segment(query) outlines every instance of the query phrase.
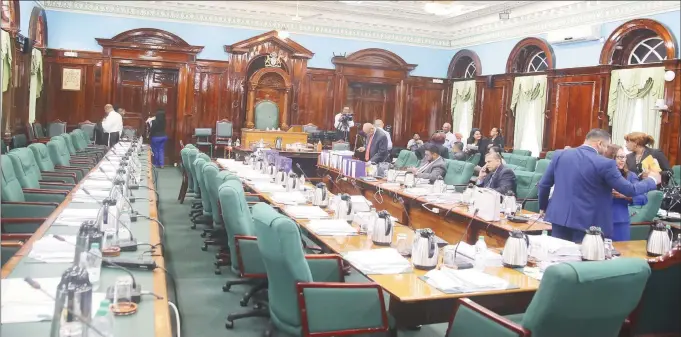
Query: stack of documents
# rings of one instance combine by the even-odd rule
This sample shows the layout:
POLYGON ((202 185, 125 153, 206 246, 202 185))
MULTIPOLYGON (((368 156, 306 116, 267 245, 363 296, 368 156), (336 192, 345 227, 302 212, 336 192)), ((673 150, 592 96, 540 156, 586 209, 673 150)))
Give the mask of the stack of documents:
POLYGON ((455 269, 444 268, 439 270, 430 270, 423 278, 427 283, 441 291, 447 293, 465 293, 495 290, 502 290, 512 288, 516 288, 506 281, 495 276, 490 275, 478 270, 474 269, 455 270, 455 269))
POLYGON ((314 233, 318 235, 325 236, 351 236, 358 235, 358 232, 356 228, 354 228, 344 220, 338 219, 328 219, 324 220, 312 220, 309 224, 305 225, 314 233))
POLYGON ((318 219, 327 218, 330 216, 323 210, 317 206, 286 206, 285 210, 288 214, 294 218, 299 219, 318 219))
POLYGON ((345 254, 344 258, 350 262, 353 266, 365 274, 396 274, 409 273, 413 271, 412 265, 408 260, 398 253, 397 249, 391 248, 380 248, 382 249, 377 249, 357 251, 352 251, 345 254))
POLYGON ((455 204, 461 202, 462 194, 460 193, 436 193, 425 196, 426 202, 432 204, 455 204))
POLYGON ((53 225, 57 226, 61 226, 80 227, 83 221, 88 220, 95 220, 99 213, 99 208, 66 208, 61 212, 59 216, 55 221, 53 225))
POLYGON ((242 162, 238 162, 234 159, 217 158, 216 160, 219 165, 226 168, 232 167, 238 165, 244 166, 242 162))
MULTIPOLYGON (((307 202, 306 198, 301 192, 297 191, 290 192, 275 192, 271 194, 271 197, 274 202, 280 204, 293 205, 306 204, 307 202)), ((280 187, 283 189, 281 186, 273 184, 267 184, 269 185, 273 185, 278 188, 280 187)), ((271 191, 265 191, 258 189, 259 191, 266 192, 273 192, 271 191)))
POLYGON ((72 199, 73 202, 82 203, 97 203, 97 201, 102 202, 105 198, 109 197, 111 190, 93 190, 87 189, 90 195, 86 194, 82 189, 78 189, 75 193, 72 199))
POLYGON ((88 191, 99 190, 106 190, 108 191, 112 189, 113 185, 112 181, 106 180, 105 180, 86 179, 82 181, 82 187, 87 189, 88 191))
POLYGON ((70 235, 61 236, 67 241, 65 242, 60 241, 49 235, 36 241, 33 245, 29 254, 29 257, 35 260, 46 263, 69 263, 73 262, 75 252, 76 236, 70 235))
POLYGON ((580 245, 577 244, 570 241, 560 239, 549 236, 532 235, 528 235, 531 247, 537 247, 540 245, 546 249, 551 258, 557 258, 563 256, 567 257, 572 256, 581 257, 580 245))
POLYGON ((420 187, 416 187, 414 188, 407 188, 403 191, 407 194, 414 196, 423 196, 431 194, 431 190, 429 189, 424 188, 420 187))
MULTIPOLYGON (((475 256, 475 247, 465 242, 462 241, 454 246, 459 246, 456 251, 458 255, 464 256, 474 262, 475 256)), ((501 255, 488 249, 485 259, 486 263, 486 267, 501 267, 503 262, 501 255)))
MULTIPOLYGON (((54 311, 54 301, 42 292, 31 287, 22 278, 2 279, 0 285, 2 302, 0 306, 1 310, 1 324, 51 321, 54 311)), ((61 278, 39 278, 33 279, 49 294, 56 294, 61 278)), ((105 294, 94 292, 92 298, 92 314, 94 316, 101 301, 105 299, 105 294)))
POLYGON ((266 181, 258 181, 254 183, 253 184, 253 188, 262 193, 284 192, 286 191, 286 188, 280 185, 266 181))
POLYGON ((246 179, 250 181, 264 181, 269 182, 273 180, 271 176, 270 175, 251 170, 247 171, 241 171, 237 172, 237 175, 241 178, 246 179))

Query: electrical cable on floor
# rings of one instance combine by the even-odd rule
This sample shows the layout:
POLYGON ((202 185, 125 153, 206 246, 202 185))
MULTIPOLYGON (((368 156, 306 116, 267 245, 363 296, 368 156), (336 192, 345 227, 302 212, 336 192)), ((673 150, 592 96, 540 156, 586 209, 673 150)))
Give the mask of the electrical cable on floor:
POLYGON ((176 325, 177 337, 181 337, 181 323, 179 311, 178 307, 172 302, 170 301, 168 301, 169 306, 175 311, 176 325))
POLYGON ((143 188, 145 188, 149 190, 154 192, 156 195, 156 199, 159 200, 160 198, 159 194, 156 189, 150 187, 145 185, 141 185, 138 187, 143 188))

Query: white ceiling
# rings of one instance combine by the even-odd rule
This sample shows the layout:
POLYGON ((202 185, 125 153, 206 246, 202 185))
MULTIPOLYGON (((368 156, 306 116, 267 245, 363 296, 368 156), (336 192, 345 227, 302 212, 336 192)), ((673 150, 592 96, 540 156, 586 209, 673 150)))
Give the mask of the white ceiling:
POLYGON ((450 49, 543 33, 553 30, 578 25, 585 25, 632 18, 681 8, 680 1, 436 1, 447 9, 446 16, 427 13, 424 7, 428 1, 55 1, 41 1, 46 9, 143 18, 158 20, 190 22, 214 25, 272 30, 284 28, 294 33, 298 33, 425 46, 450 49), (501 11, 510 11, 510 20, 502 21, 498 17, 501 11))

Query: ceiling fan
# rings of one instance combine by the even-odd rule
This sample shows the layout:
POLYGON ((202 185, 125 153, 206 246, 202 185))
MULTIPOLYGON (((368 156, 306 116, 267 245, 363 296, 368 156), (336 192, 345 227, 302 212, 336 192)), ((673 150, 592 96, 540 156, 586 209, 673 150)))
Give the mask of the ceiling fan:
POLYGON ((303 17, 299 16, 299 1, 296 1, 296 12, 295 16, 291 17, 291 20, 296 22, 300 22, 304 20, 302 19, 308 19, 316 17, 319 17, 323 15, 323 13, 319 13, 306 16, 303 17))

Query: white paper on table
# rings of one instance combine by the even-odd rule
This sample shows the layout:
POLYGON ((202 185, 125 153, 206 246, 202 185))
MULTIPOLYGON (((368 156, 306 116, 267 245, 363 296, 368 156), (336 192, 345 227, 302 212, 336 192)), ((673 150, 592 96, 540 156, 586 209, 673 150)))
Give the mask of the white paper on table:
POLYGON ((88 189, 88 191, 101 190, 105 190, 109 191, 113 188, 113 184, 111 181, 107 180, 103 180, 85 179, 82 183, 82 187, 84 187, 88 189))
MULTIPOLYGON (((453 246, 460 246, 456 249, 457 255, 461 255, 470 259, 473 261, 475 260, 475 247, 465 242, 462 241, 453 246)), ((488 249, 485 258, 485 266, 490 267, 501 267, 503 264, 502 255, 488 249)))
POLYGON ((405 193, 410 195, 417 196, 423 196, 427 195, 431 193, 431 191, 432 190, 423 188, 417 187, 413 188, 408 188, 404 190, 405 193))
POLYGON ((347 260, 355 267, 366 274, 395 274, 408 273, 413 271, 412 265, 408 260, 398 253, 396 249, 392 248, 381 248, 379 249, 352 251, 347 253, 343 256, 347 260))
POLYGON ((579 249, 579 245, 573 242, 550 236, 532 235, 527 235, 531 245, 536 245, 540 244, 547 249, 549 254, 564 255, 575 255, 578 251, 581 257, 581 253, 579 249))
POLYGON ((257 182, 253 184, 253 187, 257 190, 263 193, 281 192, 285 192, 286 188, 280 185, 268 182, 257 182))
POLYGON ((234 159, 218 158, 216 160, 219 165, 225 167, 233 166, 233 165, 237 164, 237 161, 234 159))
MULTIPOLYGON (((87 192, 92 196, 96 198, 100 198, 103 199, 109 197, 110 193, 110 190, 89 190, 88 188, 87 192)), ((86 193, 81 188, 76 191, 75 196, 85 197, 89 197, 87 193, 86 193)))
POLYGON ((340 219, 325 219, 323 220, 319 219, 317 220, 312 220, 309 224, 305 225, 313 232, 318 235, 325 236, 351 236, 358 235, 357 229, 353 227, 344 220, 340 219))
MULTIPOLYGON (((291 192, 273 192, 270 196, 274 202, 280 204, 293 205, 306 204, 307 201, 305 197, 301 192, 297 191, 293 191, 291 192)), ((270 184, 278 187, 282 187, 281 186, 274 184, 270 184)), ((258 189, 259 190, 265 192, 265 191, 258 189)))
POLYGON ((33 259, 47 263, 68 263, 73 261, 75 252, 76 236, 72 235, 64 235, 62 236, 66 242, 58 240, 52 236, 48 235, 41 238, 34 243, 28 256, 33 259))
POLYGON ((82 221, 83 220, 93 219, 97 218, 99 212, 99 208, 65 208, 60 214, 58 219, 63 220, 69 221, 78 220, 82 221))
POLYGON ((509 283, 502 279, 475 269, 469 269, 459 270, 447 268, 442 268, 429 271, 425 275, 427 283, 439 289, 445 290, 450 289, 460 289, 468 291, 491 290, 500 290, 508 288, 509 283))
POLYGON ((323 210, 317 206, 286 206, 285 210, 293 217, 299 219, 316 219, 327 218, 330 216, 323 210))
POLYGON ((355 212, 369 212, 372 205, 372 203, 363 196, 361 195, 352 195, 351 197, 350 195, 352 206, 352 211, 355 212))

